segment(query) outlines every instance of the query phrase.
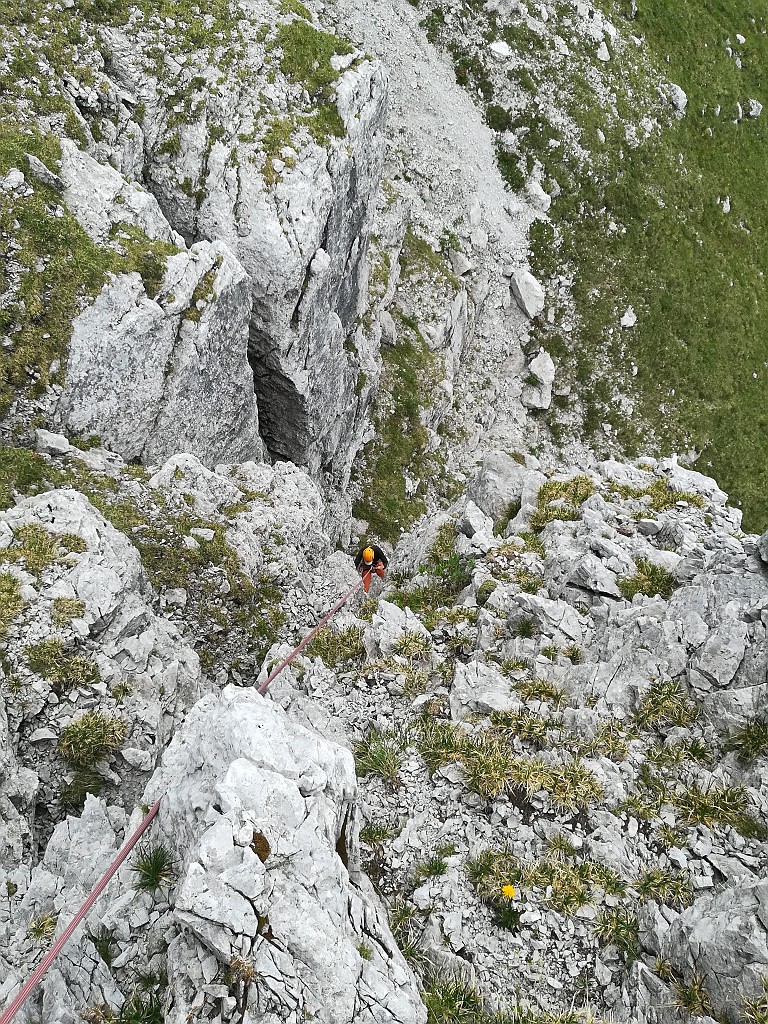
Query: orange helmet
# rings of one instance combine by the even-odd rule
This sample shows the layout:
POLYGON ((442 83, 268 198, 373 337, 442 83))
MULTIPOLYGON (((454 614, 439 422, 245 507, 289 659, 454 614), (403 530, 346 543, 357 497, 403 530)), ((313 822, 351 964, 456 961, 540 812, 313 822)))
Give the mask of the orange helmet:
POLYGON ((372 547, 368 546, 363 550, 362 557, 365 564, 370 565, 374 561, 375 553, 372 547))

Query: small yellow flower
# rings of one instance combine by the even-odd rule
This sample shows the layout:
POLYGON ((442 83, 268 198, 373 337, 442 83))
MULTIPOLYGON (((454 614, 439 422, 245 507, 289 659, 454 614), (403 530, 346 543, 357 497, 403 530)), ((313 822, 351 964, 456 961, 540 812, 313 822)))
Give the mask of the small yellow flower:
POLYGON ((516 892, 514 886, 510 884, 507 884, 501 887, 501 892, 504 898, 511 900, 515 898, 516 892))

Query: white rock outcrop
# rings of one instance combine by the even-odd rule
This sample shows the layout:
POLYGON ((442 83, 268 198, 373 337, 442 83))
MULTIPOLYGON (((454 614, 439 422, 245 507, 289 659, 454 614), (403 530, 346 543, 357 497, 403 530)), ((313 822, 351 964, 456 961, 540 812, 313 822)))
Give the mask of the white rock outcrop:
POLYGON ((511 280, 511 290, 520 308, 530 320, 543 312, 545 301, 545 294, 543 286, 529 271, 517 269, 514 273, 511 280))
MULTIPOLYGON (((86 1005, 104 1004, 117 1012, 131 991, 131 973, 142 963, 167 973, 168 986, 161 1003, 167 1024, 179 1024, 215 1008, 222 1022, 248 1020, 256 1024, 302 1024, 308 1017, 326 1024, 424 1024, 426 1016, 414 978, 392 938, 382 906, 359 869, 357 787, 351 752, 292 720, 273 703, 253 692, 230 688, 197 704, 171 743, 144 799, 163 802, 150 840, 171 852, 178 881, 169 901, 153 904, 149 894, 134 888, 130 863, 123 867, 90 917, 91 931, 82 930, 40 987, 46 1024, 63 1024, 86 1005), (100 925, 111 931, 119 952, 109 968, 96 953, 91 937, 100 925)), ((36 913, 55 904, 63 921, 106 867, 119 845, 118 832, 125 834, 137 823, 90 797, 82 817, 59 824, 43 863, 35 869, 4 955, 7 969, 0 999, 10 999, 26 969, 27 924, 36 913)))

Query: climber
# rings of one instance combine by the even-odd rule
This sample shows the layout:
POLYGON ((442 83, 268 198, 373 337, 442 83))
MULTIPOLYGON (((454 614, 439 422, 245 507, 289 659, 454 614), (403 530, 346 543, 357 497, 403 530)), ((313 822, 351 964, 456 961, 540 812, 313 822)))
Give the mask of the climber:
POLYGON ((355 567, 363 577, 363 588, 366 594, 370 591, 371 573, 375 572, 379 578, 384 578, 388 560, 383 551, 377 545, 369 545, 360 550, 355 559, 355 567))

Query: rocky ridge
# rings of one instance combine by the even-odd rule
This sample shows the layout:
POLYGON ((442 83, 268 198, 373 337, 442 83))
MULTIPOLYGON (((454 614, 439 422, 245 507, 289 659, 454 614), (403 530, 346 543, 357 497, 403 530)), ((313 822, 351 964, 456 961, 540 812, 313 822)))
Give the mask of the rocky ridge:
MULTIPOLYGON (((153 596, 134 548, 74 489, 46 491, 6 512, 6 575, 18 580, 27 609, 9 617, 10 649, 21 684, 5 696, 11 723, 2 798, 18 810, 6 837, 8 999, 40 939, 61 928, 97 868, 77 858, 78 844, 103 847, 103 863, 129 830, 131 807, 168 793, 148 843, 125 867, 42 995, 43 1020, 102 1005, 126 1015, 133 997, 160 1004, 169 1021, 193 1012, 230 1021, 248 1005, 255 1020, 290 1019, 304 1005, 320 1019, 379 1020, 424 1020, 411 970, 417 971, 431 1015, 449 985, 468 1005, 483 992, 486 1014, 526 1004, 537 1015, 581 1011, 672 1022, 680 1011, 736 1022, 761 998, 766 933, 761 918, 768 801, 760 726, 765 693, 767 579, 758 538, 739 535, 740 516, 712 480, 668 462, 601 463, 594 474, 546 474, 537 460, 494 453, 479 467, 459 502, 400 541, 383 593, 343 612, 264 698, 203 676, 186 639, 166 615, 181 598, 168 589, 153 596), (35 745, 56 738, 65 760, 68 719, 44 695, 59 691, 30 671, 30 652, 13 639, 50 633, 50 600, 66 595, 86 606, 70 626, 103 676, 132 673, 133 694, 114 699, 103 682, 79 683, 64 696, 77 716, 96 707, 125 724, 91 769, 110 787, 108 800, 88 796, 82 819, 61 820, 38 867, 30 840, 37 787, 35 745), (187 685, 167 687, 151 722, 138 659, 148 632, 125 636, 124 616, 91 607, 88 582, 115 558, 130 571, 112 590, 123 606, 140 607, 155 645, 149 676, 174 659, 186 665, 187 685), (53 562, 35 574, 11 559, 35 522, 57 536, 53 562), (203 688, 212 691, 187 714, 165 752, 164 728, 203 688), (157 885, 145 860, 159 849, 166 860, 157 885), (131 992, 131 972, 153 979, 145 997, 131 992), (299 909, 317 917, 317 928, 293 932, 299 909), (330 974, 324 950, 347 948, 330 974), (31 735, 23 717, 47 734, 31 735), (395 954, 390 928, 408 963, 395 954)), ((154 487, 181 488, 202 508, 231 499, 229 470, 212 473, 185 455, 154 476, 154 487)), ((317 538, 327 605, 354 578, 350 561, 317 538)), ((253 496, 226 533, 232 546, 266 501, 253 496)), ((263 663, 229 678, 248 688, 288 646, 278 641, 263 663)), ((272 558, 289 566, 307 529, 299 521, 272 558)), ((310 621, 286 593, 287 633, 298 638, 310 621)), ((308 496, 317 492, 299 470, 285 469, 308 496)))

